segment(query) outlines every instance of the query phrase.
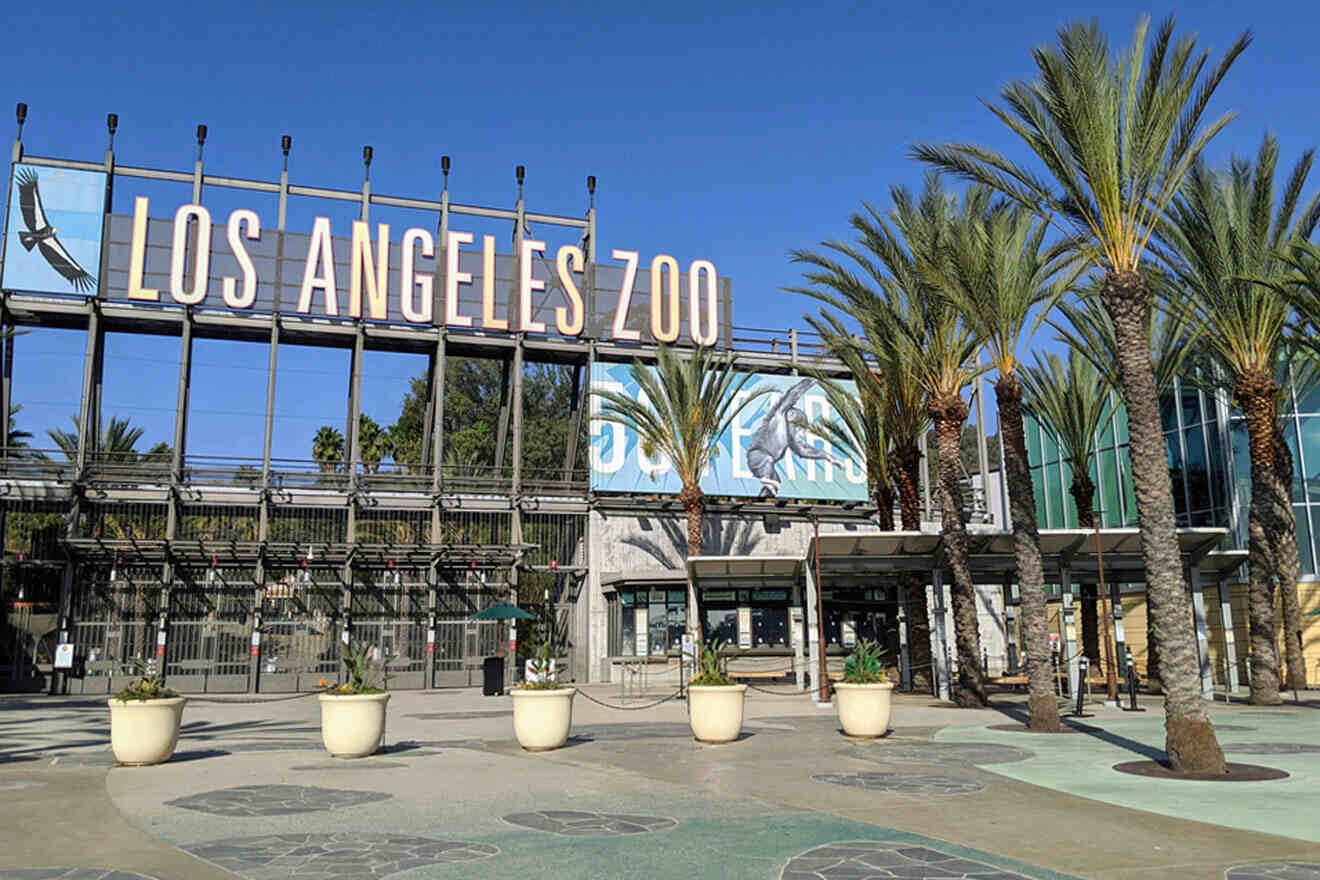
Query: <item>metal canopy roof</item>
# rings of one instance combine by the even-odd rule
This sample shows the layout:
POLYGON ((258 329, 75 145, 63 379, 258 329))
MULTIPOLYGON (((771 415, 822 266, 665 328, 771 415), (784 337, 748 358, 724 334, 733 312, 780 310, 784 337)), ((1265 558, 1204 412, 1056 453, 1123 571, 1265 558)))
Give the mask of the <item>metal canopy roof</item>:
MULTIPOLYGON (((872 578, 912 570, 926 570, 947 567, 947 554, 941 535, 916 532, 882 532, 878 533, 819 536, 819 548, 821 576, 832 581, 851 576, 872 578)), ((1108 528, 1097 531, 1084 529, 1041 529, 1040 544, 1046 580, 1059 581, 1065 567, 1074 576, 1096 573, 1101 558, 1108 577, 1143 581, 1145 569, 1139 528, 1108 528)), ((1184 528, 1177 531, 1180 550, 1186 564, 1196 564, 1202 573, 1217 581, 1246 562, 1247 551, 1214 549, 1227 542, 1227 528, 1184 528)), ((1011 532, 969 532, 969 562, 974 578, 996 581, 1015 576, 1016 567, 1011 532)), ((816 547, 808 548, 807 564, 815 565, 816 547)))
POLYGON ((746 584, 754 586, 780 584, 791 586, 797 583, 805 560, 801 557, 789 556, 703 556, 689 558, 686 564, 693 583, 700 588, 746 584))

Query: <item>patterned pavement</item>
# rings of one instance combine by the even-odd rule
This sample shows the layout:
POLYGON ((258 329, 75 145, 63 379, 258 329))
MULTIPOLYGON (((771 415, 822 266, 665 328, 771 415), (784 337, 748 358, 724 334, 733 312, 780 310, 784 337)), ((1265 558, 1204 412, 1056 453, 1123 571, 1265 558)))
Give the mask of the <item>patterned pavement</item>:
POLYGON ((166 805, 216 815, 231 817, 260 816, 273 816, 317 812, 390 799, 392 795, 382 792, 347 790, 294 785, 250 785, 199 793, 167 802, 166 805))
POLYGON ((812 849, 793 858, 785 867, 780 880, 889 880, 896 877, 905 880, 924 880, 938 878, 989 880, 1028 880, 1024 875, 1003 870, 991 865, 948 854, 926 847, 899 846, 889 843, 870 841, 841 841, 812 849))
POLYGON ((864 772, 847 774, 821 774, 812 776, 812 780, 838 785, 899 794, 922 795, 956 795, 977 792, 984 789, 984 785, 974 780, 937 775, 864 772))
POLYGON ((666 817, 656 817, 561 810, 543 810, 505 815, 503 821, 516 825, 568 836, 629 835, 668 830, 677 826, 677 821, 666 817))
POLYGON ((192 854, 252 880, 338 880, 345 877, 380 877, 421 866, 482 860, 497 855, 497 847, 484 844, 401 835, 341 832, 325 834, 312 833, 282 834, 233 838, 187 847, 192 854))

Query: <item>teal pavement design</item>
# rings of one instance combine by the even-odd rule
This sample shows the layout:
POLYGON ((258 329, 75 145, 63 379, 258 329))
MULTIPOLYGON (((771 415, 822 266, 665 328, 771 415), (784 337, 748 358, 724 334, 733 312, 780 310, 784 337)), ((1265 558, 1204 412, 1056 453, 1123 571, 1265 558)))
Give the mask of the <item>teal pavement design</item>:
POLYGON ((1031 784, 1119 806, 1230 827, 1320 842, 1320 748, 1320 710, 1287 708, 1212 714, 1219 740, 1229 761, 1277 768, 1291 774, 1287 779, 1256 782, 1207 782, 1157 779, 1123 774, 1111 769, 1116 762, 1165 759, 1163 713, 1154 710, 1134 717, 1099 721, 1089 718, 1084 723, 1101 728, 1094 732, 1054 735, 993 730, 983 726, 951 727, 938 732, 936 740, 943 743, 973 742, 1009 745, 1030 750, 1034 756, 1017 762, 982 765, 982 770, 1031 784))

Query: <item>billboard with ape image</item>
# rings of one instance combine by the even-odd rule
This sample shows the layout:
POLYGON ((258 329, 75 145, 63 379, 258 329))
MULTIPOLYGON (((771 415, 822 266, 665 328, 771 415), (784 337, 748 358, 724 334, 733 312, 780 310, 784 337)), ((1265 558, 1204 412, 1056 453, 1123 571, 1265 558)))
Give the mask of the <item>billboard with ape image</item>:
MULTIPOLYGON (((706 495, 846 501, 866 501, 867 487, 864 464, 849 450, 837 448, 811 426, 838 418, 824 391, 815 378, 754 373, 735 395, 735 405, 765 388, 769 392, 753 399, 740 410, 718 441, 719 451, 700 482, 706 495)), ((592 491, 628 493, 679 493, 682 484, 664 454, 648 457, 633 428, 600 417, 605 401, 593 394, 591 401, 590 484, 592 491)), ((645 396, 632 376, 630 364, 592 363, 592 391, 613 391, 641 401, 645 396)), ((844 389, 856 391, 852 382, 842 382, 844 389)))

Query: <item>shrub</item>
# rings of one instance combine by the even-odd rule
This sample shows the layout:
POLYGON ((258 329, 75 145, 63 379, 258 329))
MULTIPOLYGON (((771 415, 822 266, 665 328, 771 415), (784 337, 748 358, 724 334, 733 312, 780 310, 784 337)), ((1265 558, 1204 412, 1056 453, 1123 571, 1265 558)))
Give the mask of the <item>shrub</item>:
POLYGON ((844 682, 850 684, 872 684, 883 683, 888 679, 880 661, 884 651, 876 641, 861 639, 855 645, 844 666, 844 682))
POLYGON ((348 677, 348 682, 329 688, 328 693, 338 695, 358 695, 379 694, 387 691, 388 680, 391 676, 384 671, 384 662, 378 664, 372 658, 372 647, 365 642, 351 643, 344 646, 342 658, 348 677), (379 665, 379 688, 373 682, 379 665))
POLYGON ((142 701, 179 697, 178 693, 166 687, 163 677, 158 670, 155 659, 144 662, 140 657, 132 660, 135 673, 139 676, 137 680, 125 687, 115 698, 122 702, 127 702, 131 700, 142 701))
POLYGON ((722 643, 717 640, 702 647, 698 660, 699 671, 689 682, 689 686, 731 686, 735 684, 727 675, 725 669, 725 661, 721 654, 722 643))

